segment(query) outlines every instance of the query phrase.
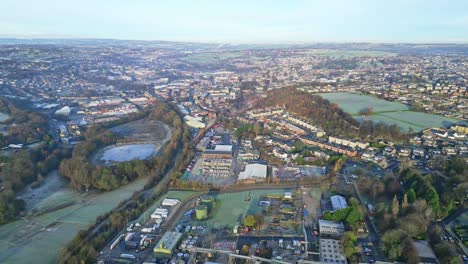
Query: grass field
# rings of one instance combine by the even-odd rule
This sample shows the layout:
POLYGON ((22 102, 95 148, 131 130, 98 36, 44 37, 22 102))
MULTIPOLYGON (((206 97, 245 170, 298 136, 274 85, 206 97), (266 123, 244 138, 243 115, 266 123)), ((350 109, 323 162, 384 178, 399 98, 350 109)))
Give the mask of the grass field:
POLYGON ((130 197, 137 190, 142 189, 146 181, 145 179, 140 179, 114 191, 102 193, 78 193, 68 189, 63 190, 52 195, 40 203, 37 208, 41 210, 53 208, 70 202, 74 203, 61 209, 40 215, 18 220, 8 224, 0 226, 0 263, 56 263, 57 254, 63 246, 72 239, 78 231, 86 228, 95 222, 96 217, 105 213, 111 210, 117 206, 119 202, 130 197))
POLYGON ((377 122, 382 122, 388 124, 395 124, 401 127, 404 131, 408 131, 411 127, 415 131, 419 131, 431 127, 437 127, 446 126, 459 121, 459 120, 448 118, 442 116, 419 112, 411 111, 408 106, 398 102, 391 102, 371 96, 356 93, 342 92, 336 93, 324 93, 319 95, 333 103, 337 103, 340 108, 354 116, 358 120, 371 120, 377 122), (368 107, 373 107, 373 114, 370 116, 359 116, 358 113, 361 110, 368 107))
POLYGON ((216 228, 226 226, 233 227, 237 222, 241 223, 243 218, 247 215, 262 212, 262 207, 258 206, 261 196, 275 194, 284 195, 285 190, 260 190, 250 192, 251 201, 245 201, 245 197, 249 196, 249 192, 225 193, 215 197, 217 205, 209 219, 205 221, 192 221, 192 224, 199 225, 203 225, 216 228))
POLYGON ((320 49, 315 49, 311 50, 308 50, 304 53, 307 55, 322 56, 326 56, 336 58, 342 57, 343 58, 365 57, 376 57, 391 56, 395 56, 396 54, 395 53, 380 51, 372 51, 350 50, 340 50, 320 49))
POLYGON ((181 58, 181 60, 192 63, 209 63, 229 59, 241 57, 243 54, 240 52, 208 52, 204 53, 198 53, 189 55, 185 57, 181 58))

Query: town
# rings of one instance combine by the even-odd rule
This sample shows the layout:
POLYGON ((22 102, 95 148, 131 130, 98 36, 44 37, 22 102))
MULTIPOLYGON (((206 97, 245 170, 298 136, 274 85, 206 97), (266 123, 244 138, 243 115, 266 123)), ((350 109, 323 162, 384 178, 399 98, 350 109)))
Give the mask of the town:
POLYGON ((12 41, 0 39, 0 145, 1 149, 0 180, 0 263, 11 263, 240 263, 468 263, 468 168, 468 81, 466 45, 434 45, 429 47, 409 44, 317 44, 262 48, 234 45, 124 41, 69 40, 66 45, 56 40, 12 41))

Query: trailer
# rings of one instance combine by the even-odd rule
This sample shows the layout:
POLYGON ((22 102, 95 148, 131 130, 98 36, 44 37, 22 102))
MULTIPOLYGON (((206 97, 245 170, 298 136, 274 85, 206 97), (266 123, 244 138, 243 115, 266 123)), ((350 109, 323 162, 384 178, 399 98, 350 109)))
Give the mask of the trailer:
POLYGON ((124 237, 124 234, 120 234, 116 239, 111 245, 110 248, 111 250, 117 246, 124 237))
POLYGON ((180 201, 177 199, 176 199, 167 198, 163 200, 162 203, 163 206, 169 206, 171 207, 177 205, 180 201))
POLYGON ((126 254, 124 253, 120 255, 120 258, 127 259, 136 259, 136 258, 135 256, 131 254, 126 254))
POLYGON ((156 212, 162 213, 166 213, 167 214, 169 212, 168 209, 162 208, 158 208, 153 212, 158 213, 156 212))
POLYGON ((135 233, 133 232, 129 232, 131 233, 127 233, 127 235, 125 237, 125 241, 129 241, 134 237, 135 233))

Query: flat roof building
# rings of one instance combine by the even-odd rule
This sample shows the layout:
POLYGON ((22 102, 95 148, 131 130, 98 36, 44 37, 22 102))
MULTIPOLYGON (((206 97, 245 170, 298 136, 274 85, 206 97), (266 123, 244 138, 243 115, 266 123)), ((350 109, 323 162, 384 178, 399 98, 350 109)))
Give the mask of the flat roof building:
POLYGON ((154 253, 160 254, 171 255, 174 253, 174 249, 176 248, 182 237, 182 233, 177 232, 167 231, 159 241, 154 248, 154 253))
POLYGON ((343 250, 340 244, 340 240, 330 239, 320 239, 320 259, 321 263, 343 264, 347 264, 347 262, 346 258, 343 253, 343 250))
POLYGON ((344 234, 344 226, 342 222, 338 222, 323 220, 319 220, 319 227, 320 235, 340 237, 344 234))
POLYGON ((216 145, 214 151, 228 152, 232 152, 233 148, 233 146, 231 145, 216 145))
POLYGON ((245 170, 245 171, 239 173, 238 181, 248 181, 263 182, 266 180, 267 174, 267 165, 263 164, 255 163, 251 164, 247 164, 245 170))

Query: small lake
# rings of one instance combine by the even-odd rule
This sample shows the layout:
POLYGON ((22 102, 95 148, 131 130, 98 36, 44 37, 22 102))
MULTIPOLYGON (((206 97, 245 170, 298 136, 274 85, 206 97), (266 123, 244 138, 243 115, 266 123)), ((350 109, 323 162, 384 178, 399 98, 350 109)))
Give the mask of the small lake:
POLYGON ((2 122, 6 121, 9 117, 9 115, 4 113, 0 112, 0 122, 2 122))
POLYGON ((100 162, 110 163, 115 162, 124 162, 134 160, 143 160, 148 158, 154 155, 156 151, 156 148, 154 144, 130 144, 128 145, 114 146, 103 149, 102 154, 98 154, 100 162))

